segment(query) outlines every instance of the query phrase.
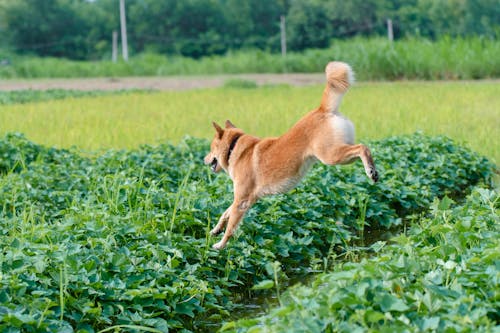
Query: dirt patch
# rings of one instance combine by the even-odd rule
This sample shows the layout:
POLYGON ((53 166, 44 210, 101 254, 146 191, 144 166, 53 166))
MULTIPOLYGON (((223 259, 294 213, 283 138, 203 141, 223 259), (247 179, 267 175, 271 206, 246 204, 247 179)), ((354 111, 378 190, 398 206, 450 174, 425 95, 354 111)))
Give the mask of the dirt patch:
POLYGON ((243 74, 208 76, 157 77, 134 77, 112 78, 92 78, 70 79, 47 79, 13 80, 4 80, 0 81, 0 91, 26 90, 30 89, 35 90, 61 89, 76 90, 112 90, 135 89, 172 90, 182 90, 217 87, 221 86, 227 81, 233 79, 241 79, 253 81, 259 85, 276 84, 286 84, 294 86, 300 86, 316 84, 321 84, 325 82, 324 74, 320 73, 295 73, 291 74, 243 74))

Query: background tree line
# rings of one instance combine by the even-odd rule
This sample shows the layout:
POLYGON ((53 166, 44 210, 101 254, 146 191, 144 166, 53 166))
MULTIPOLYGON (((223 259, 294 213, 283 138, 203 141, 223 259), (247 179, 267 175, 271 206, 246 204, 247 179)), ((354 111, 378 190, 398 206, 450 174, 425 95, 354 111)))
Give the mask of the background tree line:
MULTIPOLYGON (((322 48, 328 46, 333 38, 347 38, 358 35, 369 36, 386 35, 386 18, 392 19, 395 39, 411 35, 434 39, 442 35, 457 36, 481 35, 491 38, 500 37, 500 0, 269 0, 126 0, 129 47, 133 53, 146 51, 164 54, 179 54, 195 58, 245 48, 255 48, 275 52, 280 50, 280 15, 286 15, 287 46, 289 50, 298 51, 308 48, 322 48)), ((21 53, 32 53, 43 56, 65 57, 75 59, 98 59, 110 56, 112 30, 119 30, 119 0, 0 0, 0 46, 21 53)))

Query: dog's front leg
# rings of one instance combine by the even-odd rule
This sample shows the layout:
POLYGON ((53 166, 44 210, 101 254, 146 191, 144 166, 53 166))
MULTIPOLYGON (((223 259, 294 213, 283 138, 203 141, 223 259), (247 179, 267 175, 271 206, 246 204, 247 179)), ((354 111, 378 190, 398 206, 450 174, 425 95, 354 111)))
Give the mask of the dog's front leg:
POLYGON ((221 216, 218 222, 214 228, 210 231, 210 234, 213 236, 217 235, 222 232, 222 230, 226 224, 228 220, 230 215, 230 211, 233 205, 226 209, 226 210, 221 216))
POLYGON ((219 250, 225 247, 228 241, 233 234, 244 215, 253 203, 252 201, 248 200, 235 200, 228 210, 229 210, 229 217, 226 229, 222 238, 219 242, 213 245, 213 248, 219 250))

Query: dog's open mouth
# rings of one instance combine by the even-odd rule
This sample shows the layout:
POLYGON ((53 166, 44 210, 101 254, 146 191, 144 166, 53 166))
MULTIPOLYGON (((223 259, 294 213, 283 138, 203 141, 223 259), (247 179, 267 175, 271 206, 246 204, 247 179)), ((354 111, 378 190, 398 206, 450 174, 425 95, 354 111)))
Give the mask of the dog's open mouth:
POLYGON ((216 158, 214 158, 210 164, 211 169, 213 172, 217 172, 216 171, 218 165, 218 162, 216 158))

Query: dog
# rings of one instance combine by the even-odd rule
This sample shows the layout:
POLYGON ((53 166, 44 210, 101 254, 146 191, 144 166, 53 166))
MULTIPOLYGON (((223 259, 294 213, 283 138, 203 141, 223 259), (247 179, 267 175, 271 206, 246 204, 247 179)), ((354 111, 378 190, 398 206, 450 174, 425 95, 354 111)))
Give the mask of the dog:
POLYGON ((213 122, 216 132, 208 153, 204 159, 204 163, 210 166, 212 171, 217 173, 223 170, 228 173, 233 182, 234 190, 234 201, 222 215, 216 225, 211 231, 211 235, 218 235, 227 224, 222 240, 213 245, 213 248, 219 250, 224 248, 248 209, 261 197, 286 192, 295 187, 315 162, 319 161, 327 165, 348 164, 360 157, 368 177, 376 183, 379 177, 369 148, 361 144, 354 144, 354 124, 338 111, 342 98, 354 81, 354 74, 349 64, 334 61, 327 64, 325 70, 327 82, 323 94, 320 106, 306 114, 287 132, 280 137, 260 139, 245 133, 227 120, 224 128, 213 122))

